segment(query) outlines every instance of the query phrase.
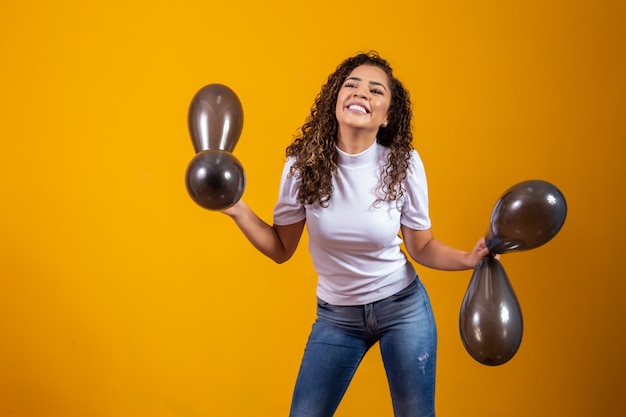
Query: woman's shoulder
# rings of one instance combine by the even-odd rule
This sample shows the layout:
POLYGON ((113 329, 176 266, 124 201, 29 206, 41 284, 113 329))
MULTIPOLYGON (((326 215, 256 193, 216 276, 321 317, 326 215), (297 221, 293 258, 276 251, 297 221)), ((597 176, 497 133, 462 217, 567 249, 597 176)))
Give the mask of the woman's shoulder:
POLYGON ((418 151, 413 148, 410 152, 410 156, 408 170, 408 175, 418 175, 420 176, 425 175, 425 169, 424 164, 420 155, 418 151))

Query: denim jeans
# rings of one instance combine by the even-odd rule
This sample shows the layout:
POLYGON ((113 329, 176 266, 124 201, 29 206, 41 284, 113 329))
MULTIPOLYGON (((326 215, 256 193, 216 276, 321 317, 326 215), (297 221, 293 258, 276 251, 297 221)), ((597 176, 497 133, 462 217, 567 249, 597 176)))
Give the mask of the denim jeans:
POLYGON ((395 417, 434 417, 434 402, 437 338, 436 327, 428 295, 420 281, 416 279, 411 285, 390 297, 370 304, 357 306, 335 306, 318 299, 317 318, 312 328, 305 350, 293 395, 290 417, 332 417, 335 412, 365 354, 376 342, 380 342, 380 349, 390 389, 395 417))

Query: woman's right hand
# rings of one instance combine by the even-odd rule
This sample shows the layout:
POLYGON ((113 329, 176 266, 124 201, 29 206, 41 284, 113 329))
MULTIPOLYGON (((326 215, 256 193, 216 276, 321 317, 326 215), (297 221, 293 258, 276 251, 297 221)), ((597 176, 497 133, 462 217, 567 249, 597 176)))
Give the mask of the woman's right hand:
POLYGON ((231 217, 235 216, 239 213, 241 213, 243 207, 245 207, 245 203, 240 199, 236 203, 229 207, 219 211, 222 213, 231 217))

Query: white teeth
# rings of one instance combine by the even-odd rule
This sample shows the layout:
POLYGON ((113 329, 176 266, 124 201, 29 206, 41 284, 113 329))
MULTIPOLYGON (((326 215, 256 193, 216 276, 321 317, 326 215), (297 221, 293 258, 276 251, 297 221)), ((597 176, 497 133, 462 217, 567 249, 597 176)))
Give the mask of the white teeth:
POLYGON ((362 106, 355 104, 351 104, 353 105, 349 105, 348 108, 350 110, 358 111, 364 114, 367 114, 367 110, 362 106))

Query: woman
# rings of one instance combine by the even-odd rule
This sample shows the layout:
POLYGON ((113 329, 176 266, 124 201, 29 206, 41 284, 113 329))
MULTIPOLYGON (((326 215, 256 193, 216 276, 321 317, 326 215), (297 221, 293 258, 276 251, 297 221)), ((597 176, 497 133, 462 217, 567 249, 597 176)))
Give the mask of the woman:
POLYGON ((288 148, 272 225, 263 221, 242 201, 225 210, 255 247, 278 264, 288 260, 296 249, 306 223, 309 236, 309 248, 318 277, 317 294, 317 317, 308 340, 292 399, 290 417, 329 417, 333 415, 365 353, 378 341, 390 388, 395 416, 434 416, 434 394, 437 334, 428 295, 400 246, 403 241, 410 257, 423 266, 443 270, 473 269, 479 259, 490 253, 481 238, 470 253, 449 247, 433 237, 429 216, 426 178, 422 161, 412 145, 411 119, 412 115, 409 93, 395 77, 389 64, 374 51, 349 58, 339 65, 323 87, 299 133, 288 148))

